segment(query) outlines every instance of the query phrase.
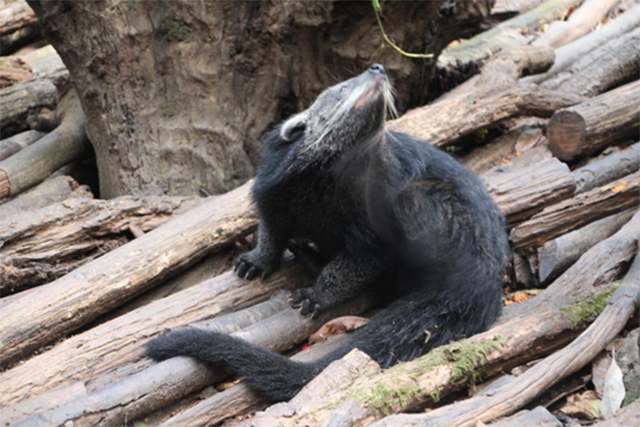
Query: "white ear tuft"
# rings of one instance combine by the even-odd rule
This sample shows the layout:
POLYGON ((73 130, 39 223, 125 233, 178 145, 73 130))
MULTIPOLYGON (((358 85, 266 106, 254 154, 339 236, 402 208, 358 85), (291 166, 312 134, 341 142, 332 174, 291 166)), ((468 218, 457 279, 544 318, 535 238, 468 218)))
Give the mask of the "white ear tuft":
POLYGON ((295 115, 290 118, 281 126, 280 133, 282 138, 286 141, 291 141, 297 138, 298 134, 304 130, 306 126, 306 122, 308 115, 306 111, 295 115))

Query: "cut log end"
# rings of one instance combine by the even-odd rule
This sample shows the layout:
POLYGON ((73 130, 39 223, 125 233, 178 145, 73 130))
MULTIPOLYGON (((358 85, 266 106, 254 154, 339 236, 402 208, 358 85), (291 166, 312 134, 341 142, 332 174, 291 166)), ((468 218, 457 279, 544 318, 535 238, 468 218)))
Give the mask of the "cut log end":
POLYGON ((582 152, 582 148, 584 135, 586 131, 586 123, 582 116, 570 110, 566 110, 555 113, 551 120, 547 128, 547 134, 550 145, 551 152, 558 158, 565 161, 571 160, 582 152))

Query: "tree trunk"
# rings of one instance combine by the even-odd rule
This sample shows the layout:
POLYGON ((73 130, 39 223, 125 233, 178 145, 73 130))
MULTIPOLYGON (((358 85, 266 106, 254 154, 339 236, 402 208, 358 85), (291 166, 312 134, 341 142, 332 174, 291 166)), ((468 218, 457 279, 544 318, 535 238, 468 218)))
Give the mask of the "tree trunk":
MULTIPOLYGON (((269 2, 198 2, 188 1, 124 3, 116 0, 77 2, 55 2, 30 0, 39 18, 43 33, 52 43, 69 69, 87 115, 87 133, 96 150, 102 197, 109 198, 124 194, 193 194, 203 188, 210 193, 218 193, 233 188, 251 176, 259 159, 261 137, 279 121, 306 106, 322 90, 335 82, 332 75, 346 77, 363 70, 374 62, 383 62, 396 82, 401 110, 426 100, 427 83, 435 68, 433 61, 416 61, 403 57, 384 43, 370 2, 346 2, 330 1, 296 2, 277 0, 269 2)), ((383 7, 385 31, 407 51, 438 54, 461 29, 489 13, 491 0, 472 2, 457 0, 445 3, 455 9, 455 15, 441 8, 444 2, 386 2, 383 7)))

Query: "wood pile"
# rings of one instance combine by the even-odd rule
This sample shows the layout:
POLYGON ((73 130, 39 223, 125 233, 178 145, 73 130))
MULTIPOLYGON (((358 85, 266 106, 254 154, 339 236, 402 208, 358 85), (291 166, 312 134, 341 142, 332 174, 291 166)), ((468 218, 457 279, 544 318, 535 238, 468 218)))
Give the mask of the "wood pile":
MULTIPOLYGON (((384 370, 358 349, 330 365, 291 401, 269 406, 238 380, 184 357, 155 363, 141 355, 148 340, 170 329, 190 326, 227 333, 301 361, 317 359, 346 338, 340 335, 309 346, 302 344, 327 321, 349 315, 364 315, 374 303, 363 297, 314 319, 303 317, 286 302, 292 288, 312 284, 313 274, 291 252, 281 270, 265 281, 246 282, 228 271, 234 256, 251 247, 258 220, 248 198, 252 181, 223 195, 198 198, 124 196, 113 200, 98 200, 76 171, 92 156, 84 130, 85 116, 66 69, 50 45, 0 58, 0 371, 0 426, 203 426, 207 425, 296 426, 394 426, 398 425, 475 426, 578 425, 588 422, 598 426, 634 425, 640 417, 640 401, 629 386, 623 408, 611 390, 616 379, 613 367, 624 366, 624 342, 637 341, 640 300, 640 141, 640 70, 637 56, 640 19, 639 2, 608 0, 497 0, 495 11, 517 15, 472 38, 453 44, 437 59, 442 72, 472 64, 480 72, 430 104, 417 108, 390 122, 389 129, 410 133, 459 157, 466 166, 480 175, 506 217, 513 252, 505 277, 505 309, 499 321, 487 332, 441 347, 418 359, 384 370)), ((33 39, 37 25, 23 2, 0 2, 0 33, 2 44, 33 39)))

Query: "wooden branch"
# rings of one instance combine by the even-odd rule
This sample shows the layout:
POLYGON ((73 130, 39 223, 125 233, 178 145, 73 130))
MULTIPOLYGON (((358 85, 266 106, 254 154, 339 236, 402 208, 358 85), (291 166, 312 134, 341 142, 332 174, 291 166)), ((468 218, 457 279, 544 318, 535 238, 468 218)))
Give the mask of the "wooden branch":
POLYGON ((71 89, 62 99, 59 106, 59 114, 62 118, 59 126, 33 144, 7 159, 0 161, 0 176, 3 180, 0 184, 0 199, 16 195, 38 184, 60 168, 80 156, 85 148, 85 116, 75 90, 71 89))
POLYGON ((621 0, 586 0, 578 9, 571 14, 567 20, 563 21, 555 21, 551 23, 546 31, 532 43, 533 45, 546 46, 550 46, 556 48, 566 44, 588 33, 600 22, 604 20, 609 12, 621 0))
POLYGON ((0 141, 0 160, 3 160, 9 157, 37 141, 45 135, 45 133, 33 130, 29 130, 18 134, 0 141))
MULTIPOLYGON (((152 230, 174 217, 190 210, 203 202, 201 198, 185 198, 165 196, 136 198, 128 196, 110 200, 70 199, 33 211, 9 218, 0 225, 0 239, 2 251, 0 258, 0 295, 5 295, 52 281, 128 242, 130 225, 134 224, 145 231, 152 230)), ((5 205, 0 207, 1 213, 5 205)))
POLYGON ((48 76, 62 71, 66 71, 66 67, 62 61, 62 60, 55 50, 51 45, 49 45, 23 55, 18 56, 26 62, 32 71, 37 76, 48 76))
POLYGON ((496 0, 492 9, 490 13, 495 14, 509 12, 516 12, 523 13, 528 11, 538 6, 546 0, 496 0))
POLYGON ((40 287, 36 295, 20 298, 3 306, 3 315, 0 319, 0 363, 4 365, 75 330, 137 295, 155 286, 168 276, 184 269, 204 256, 226 245, 255 228, 257 220, 249 206, 250 182, 235 190, 215 198, 178 217, 137 239, 85 265, 49 284, 40 287))
POLYGON ((640 290, 640 255, 635 260, 620 286, 610 299, 604 310, 592 325, 567 347, 556 352, 521 375, 493 390, 491 394, 479 395, 469 399, 436 409, 426 414, 416 415, 399 415, 388 417, 371 426, 376 427, 397 425, 412 426, 424 425, 435 426, 475 426, 478 421, 487 422, 512 413, 530 402, 564 378, 576 372, 590 362, 624 327, 633 314, 638 304, 637 300, 640 290))
POLYGON ((606 420, 597 422, 591 425, 595 427, 627 427, 640 424, 640 398, 630 404, 622 408, 612 417, 606 420))
POLYGON ((573 171, 573 175, 576 182, 576 194, 586 192, 629 174, 636 172, 640 169, 640 143, 636 143, 625 150, 611 154, 601 159, 588 164, 573 171))
POLYGON ((26 63, 21 58, 11 56, 0 59, 0 89, 5 88, 17 83, 25 81, 33 77, 33 74, 26 63))
POLYGON ((544 24, 564 17, 569 10, 581 4, 583 0, 549 0, 532 10, 509 20, 503 22, 491 29, 459 44, 444 50, 438 59, 438 67, 453 68, 483 61, 500 50, 509 47, 527 44, 528 39, 522 36, 522 33, 540 28, 544 24))
POLYGON ((23 1, 15 1, 0 5, 0 48, 5 52, 27 42, 40 34, 38 23, 37 19, 32 9, 23 1))
POLYGON ((556 237, 583 226, 593 221, 638 205, 638 192, 640 188, 640 171, 613 182, 546 208, 541 212, 535 215, 529 220, 515 227, 511 232, 511 239, 514 245, 519 248, 526 248, 535 245, 539 245, 556 237))
POLYGON ((54 109, 58 101, 58 92, 56 87, 52 81, 48 78, 35 78, 25 82, 16 84, 0 90, 0 128, 2 128, 4 137, 12 135, 24 130, 28 129, 26 121, 28 114, 33 111, 39 111, 44 108, 54 109))
POLYGON ((640 42, 640 27, 612 40, 583 56, 564 70, 541 83, 540 87, 561 92, 577 94, 590 97, 598 95, 608 90, 637 79, 640 70, 640 66, 637 59, 637 48, 640 42))
POLYGON ((538 279, 540 283, 546 284, 555 279, 580 258, 580 256, 597 243, 607 238, 617 232, 631 217, 635 213, 635 209, 630 209, 620 213, 601 219, 569 233, 563 235, 553 240, 547 242, 543 245, 537 248, 538 279))
POLYGON ((539 83, 548 79, 565 69, 576 61, 594 51, 600 46, 632 30, 640 24, 640 5, 637 5, 632 8, 608 23, 597 30, 566 45, 556 50, 555 62, 549 71, 543 74, 521 78, 521 83, 539 83))
POLYGON ((426 141, 435 146, 444 146, 483 127, 493 124, 510 117, 531 115, 541 117, 549 117, 557 110, 584 101, 583 97, 541 90, 533 86, 516 86, 505 91, 484 97, 473 102, 469 102, 464 98, 454 98, 412 110, 407 113, 400 118, 389 122, 389 129, 410 134, 426 141))
POLYGON ((488 190, 506 217, 508 227, 510 227, 527 219, 547 206, 572 196, 575 189, 575 182, 567 165, 555 158, 551 158, 520 169, 516 169, 503 174, 493 174, 486 181, 488 190))
POLYGON ((496 422, 489 424, 490 427, 529 427, 533 426, 540 427, 562 427, 562 423, 542 406, 538 406, 532 410, 524 410, 519 412, 514 415, 504 418, 496 422))

